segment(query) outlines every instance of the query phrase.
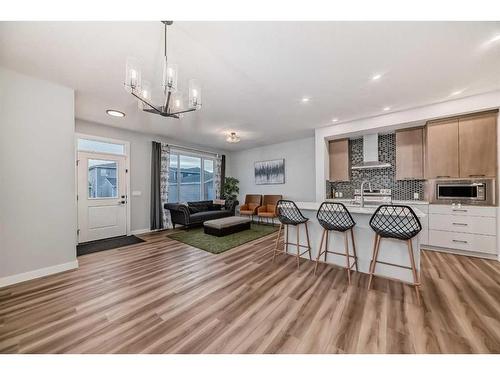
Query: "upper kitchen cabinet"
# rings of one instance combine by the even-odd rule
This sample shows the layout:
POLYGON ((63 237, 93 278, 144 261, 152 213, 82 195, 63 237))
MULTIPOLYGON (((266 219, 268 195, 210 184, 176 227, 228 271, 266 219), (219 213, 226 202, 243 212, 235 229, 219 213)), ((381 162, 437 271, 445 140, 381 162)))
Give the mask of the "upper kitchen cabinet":
POLYGON ((350 181, 350 164, 349 143, 349 139, 341 139, 339 140, 334 140, 329 142, 329 149, 330 181, 350 181))
POLYGON ((497 112, 493 113, 488 113, 480 115, 460 118, 458 126, 459 132, 459 144, 460 176, 465 178, 484 177, 493 177, 496 175, 497 163, 497 112))
POLYGON ((424 146, 423 128, 416 128, 401 130, 396 132, 396 180, 415 179, 424 179, 424 174, 423 159, 424 155, 423 144, 424 146))
POLYGON ((429 179, 436 178, 442 178, 459 177, 459 121, 456 117, 455 119, 450 119, 428 122, 426 129, 426 150, 425 177, 429 179))

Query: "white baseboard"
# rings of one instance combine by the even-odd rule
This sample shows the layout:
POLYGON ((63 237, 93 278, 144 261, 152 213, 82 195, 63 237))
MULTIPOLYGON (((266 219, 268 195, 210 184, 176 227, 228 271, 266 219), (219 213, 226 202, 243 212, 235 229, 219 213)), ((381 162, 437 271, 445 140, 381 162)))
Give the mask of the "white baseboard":
POLYGON ((10 285, 19 283, 25 281, 34 279, 69 270, 73 269, 78 268, 78 261, 74 259, 74 261, 53 266, 51 266, 31 271, 14 275, 9 276, 0 278, 0 287, 4 287, 10 285))
POLYGON ((148 233, 152 231, 149 229, 139 229, 137 230, 133 230, 130 232, 132 236, 133 235, 138 235, 148 233))

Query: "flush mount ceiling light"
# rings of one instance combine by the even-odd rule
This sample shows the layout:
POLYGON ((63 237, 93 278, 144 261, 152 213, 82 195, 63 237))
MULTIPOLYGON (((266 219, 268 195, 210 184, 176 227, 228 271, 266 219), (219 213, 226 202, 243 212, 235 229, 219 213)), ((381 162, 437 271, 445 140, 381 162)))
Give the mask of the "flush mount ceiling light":
POLYGON ((310 98, 308 97, 304 97, 300 100, 304 103, 306 103, 310 101, 310 98))
POLYGON ((164 56, 162 57, 163 69, 163 74, 161 84, 163 95, 163 105, 156 106, 151 103, 151 87, 148 81, 141 81, 141 71, 138 63, 135 58, 129 57, 126 63, 126 74, 124 86, 127 92, 128 92, 138 99, 139 108, 147 112, 157 114, 165 117, 182 118, 181 114, 194 111, 201 108, 201 87, 197 80, 191 79, 189 82, 189 92, 188 109, 184 108, 184 105, 181 94, 177 92, 177 66, 168 62, 167 55, 167 26, 172 25, 173 21, 162 21, 164 28, 164 56))
POLYGON ((229 143, 236 143, 240 142, 240 138, 235 132, 231 132, 226 138, 226 141, 229 143))
POLYGON ((334 122, 338 122, 338 118, 334 118, 333 117, 332 122, 336 123, 334 122))
POLYGON ((373 76, 372 79, 374 81, 375 81, 379 80, 382 76, 381 74, 377 74, 373 76))
POLYGON ((111 116, 116 117, 125 117, 125 113, 115 110, 110 109, 106 110, 106 113, 111 116))
POLYGON ((385 108, 384 106, 383 111, 388 111, 392 108, 388 106, 386 107, 385 108))

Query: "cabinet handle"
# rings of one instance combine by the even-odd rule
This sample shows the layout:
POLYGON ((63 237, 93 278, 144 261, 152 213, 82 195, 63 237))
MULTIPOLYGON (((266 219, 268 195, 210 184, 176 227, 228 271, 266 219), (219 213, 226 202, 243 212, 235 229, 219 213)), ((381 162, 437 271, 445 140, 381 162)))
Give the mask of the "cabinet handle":
POLYGON ((458 243, 462 243, 466 244, 469 242, 467 241, 461 240, 457 240, 453 239, 452 241, 458 243))
POLYGON ((452 223, 453 225, 460 226, 468 226, 468 224, 466 223, 454 223, 456 222, 452 223))
POLYGON ((467 212, 467 210, 465 209, 452 209, 452 211, 457 212, 467 212))
POLYGON ((473 174, 469 175, 469 177, 484 177, 487 175, 483 174, 473 174))

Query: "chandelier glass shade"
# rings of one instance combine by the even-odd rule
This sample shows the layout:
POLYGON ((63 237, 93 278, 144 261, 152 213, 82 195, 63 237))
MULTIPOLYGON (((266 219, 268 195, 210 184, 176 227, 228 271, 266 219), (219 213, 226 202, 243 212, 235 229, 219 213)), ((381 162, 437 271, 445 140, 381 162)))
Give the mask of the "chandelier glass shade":
POLYGON ((193 79, 189 80, 188 87, 188 105, 186 106, 183 101, 184 97, 178 90, 178 66, 169 62, 167 56, 167 26, 171 25, 174 21, 162 21, 164 28, 164 55, 162 59, 163 66, 161 88, 163 96, 163 104, 158 105, 152 104, 152 87, 150 82, 146 81, 142 81, 140 66, 138 60, 133 57, 127 58, 126 65, 125 81, 124 84, 125 90, 138 99, 138 108, 149 113, 154 113, 166 117, 181 118, 184 113, 195 111, 201 108, 201 86, 199 81, 193 79))

